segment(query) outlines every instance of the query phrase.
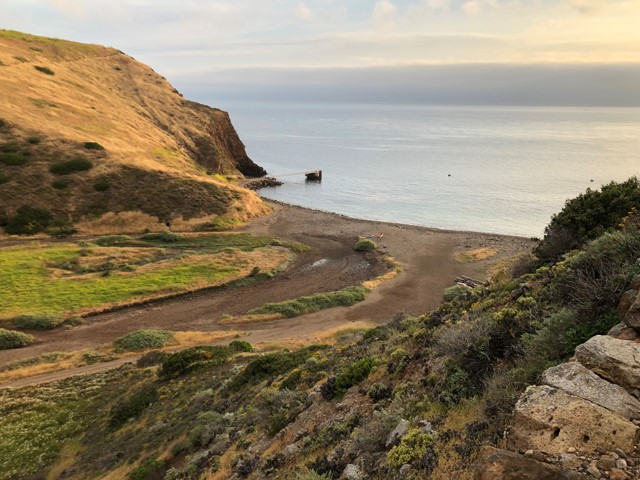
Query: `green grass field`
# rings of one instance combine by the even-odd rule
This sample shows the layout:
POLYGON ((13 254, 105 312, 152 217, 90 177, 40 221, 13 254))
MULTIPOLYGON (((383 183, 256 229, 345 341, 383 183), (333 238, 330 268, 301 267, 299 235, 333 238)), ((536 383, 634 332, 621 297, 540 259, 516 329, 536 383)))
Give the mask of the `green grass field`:
MULTIPOLYGON (((257 237, 242 234, 238 235, 209 235, 185 239, 170 243, 152 241, 148 242, 133 239, 106 248, 94 244, 56 243, 35 243, 28 246, 1 248, 0 253, 0 291, 3 295, 0 304, 0 320, 6 320, 21 314, 48 313, 68 314, 125 302, 158 294, 166 294, 235 280, 250 263, 245 253, 272 244, 274 240, 268 237, 257 237), (94 255, 99 261, 108 260, 90 270, 69 271, 71 267, 94 255), (133 264, 119 262, 118 251, 127 249, 125 260, 133 264), (159 253, 149 257, 150 248, 159 253), (141 259, 136 264, 136 254, 141 259)), ((261 258, 269 257, 268 251, 261 258)))

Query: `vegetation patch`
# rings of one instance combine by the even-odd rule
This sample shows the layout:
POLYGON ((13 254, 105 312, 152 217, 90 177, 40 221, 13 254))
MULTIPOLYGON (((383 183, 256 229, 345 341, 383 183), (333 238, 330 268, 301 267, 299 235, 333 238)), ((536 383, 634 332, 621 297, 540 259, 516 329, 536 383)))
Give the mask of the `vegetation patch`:
POLYGON ((203 232, 216 232, 227 231, 231 230, 236 227, 241 223, 239 220, 220 217, 210 221, 199 224, 194 227, 194 231, 203 232))
POLYGON ((376 243, 371 240, 367 239, 359 239, 354 245, 354 250, 361 252, 370 252, 376 250, 377 246, 376 243))
POLYGON ((8 175, 2 172, 0 172, 0 184, 3 184, 9 182, 11 179, 12 178, 8 175))
POLYGON ((199 368, 206 366, 219 365, 226 362, 228 358, 233 352, 230 348, 219 346, 201 346, 182 350, 164 357, 161 362, 161 367, 159 371, 159 375, 164 378, 178 377, 199 368))
POLYGON ((18 209, 16 213, 9 221, 5 228, 6 232, 13 235, 31 235, 46 230, 51 224, 53 217, 51 213, 44 209, 27 206, 23 206, 18 209))
POLYGON ((49 68, 48 67, 35 65, 34 68, 38 71, 47 75, 53 76, 54 74, 55 76, 55 72, 49 68))
POLYGON ((336 388, 336 393, 340 395, 346 392, 351 387, 358 384, 367 378, 367 377, 375 365, 375 361, 371 358, 367 357, 353 363, 343 370, 336 378, 335 384, 336 388))
POLYGON ((168 243, 173 243, 178 241, 182 238, 178 234, 168 231, 158 233, 148 233, 142 236, 140 240, 151 241, 158 241, 168 243))
POLYGON ((154 403, 158 398, 158 393, 157 388, 153 385, 147 385, 142 388, 125 400, 119 403, 112 408, 109 421, 109 426, 115 429, 119 428, 127 422, 141 415, 141 413, 154 403))
POLYGON ((61 179, 57 179, 52 182, 52 184, 53 188, 61 190, 67 189, 70 184, 71 183, 69 179, 65 178, 61 179))
POLYGON ((318 311, 324 309, 340 306, 350 306, 361 301, 365 300, 369 290, 362 286, 352 286, 341 290, 327 293, 322 293, 301 297, 297 299, 274 303, 268 303, 261 307, 249 311, 248 314, 280 314, 288 318, 294 317, 318 311))
POLYGON ((108 180, 104 179, 100 179, 94 183, 94 190, 101 192, 103 192, 109 190, 111 186, 108 180))
POLYGON ((77 157, 70 160, 56 163, 50 167, 51 173, 58 175, 66 175, 78 172, 90 170, 93 166, 93 164, 90 160, 83 157, 77 157))
POLYGON ((161 330, 146 329, 133 332, 115 340, 114 344, 116 348, 126 351, 138 351, 156 348, 161 348, 172 342, 174 338, 173 332, 161 330))
POLYGON ((83 145, 85 149, 89 150, 93 150, 102 151, 106 149, 100 144, 96 142, 85 142, 83 145))
POLYGON ((32 335, 24 334, 24 333, 0 328, 0 350, 12 349, 17 348, 25 347, 29 345, 34 341, 34 337, 32 335))
POLYGON ((23 314, 12 319, 12 324, 17 328, 32 330, 50 330, 55 328, 62 324, 64 320, 62 316, 53 314, 23 314))
POLYGON ((4 152, 0 154, 0 162, 6 165, 11 166, 19 166, 25 164, 28 158, 23 155, 16 152, 4 152))

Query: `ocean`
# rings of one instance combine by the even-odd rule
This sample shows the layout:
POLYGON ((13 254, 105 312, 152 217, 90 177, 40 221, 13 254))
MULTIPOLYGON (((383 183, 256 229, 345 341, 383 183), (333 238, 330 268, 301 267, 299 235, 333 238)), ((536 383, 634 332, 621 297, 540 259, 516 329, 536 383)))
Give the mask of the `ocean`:
POLYGON ((303 175, 281 177, 284 185, 259 191, 263 197, 302 206, 344 214, 358 218, 387 221, 440 228, 540 237, 553 214, 561 210, 565 201, 590 188, 640 174, 640 108, 471 107, 239 103, 225 105, 250 157, 273 175, 316 169, 323 170, 322 183, 306 182, 303 175))

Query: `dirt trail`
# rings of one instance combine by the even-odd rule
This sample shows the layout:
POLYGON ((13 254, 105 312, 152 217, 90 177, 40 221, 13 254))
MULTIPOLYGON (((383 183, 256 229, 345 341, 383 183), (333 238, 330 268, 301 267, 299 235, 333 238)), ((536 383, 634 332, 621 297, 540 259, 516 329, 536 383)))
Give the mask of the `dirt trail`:
MULTIPOLYGON (((22 358, 32 357, 48 352, 94 348, 139 328, 157 328, 180 331, 242 330, 246 335, 245 339, 252 343, 290 341, 303 342, 314 341, 320 332, 361 320, 381 324, 387 322, 399 312, 421 314, 437 306, 441 299, 443 289, 453 284, 456 275, 467 275, 480 278, 486 276, 488 267, 495 261, 531 249, 531 243, 528 239, 470 232, 452 232, 416 227, 350 219, 342 216, 272 203, 273 213, 250 223, 243 230, 251 233, 266 234, 307 244, 312 250, 299 255, 286 272, 267 282, 230 290, 207 290, 186 296, 95 316, 84 325, 68 330, 34 332, 38 342, 24 349, 0 351, 0 365, 22 358), (283 319, 254 324, 234 325, 219 325, 220 318, 225 313, 237 315, 268 302, 280 301, 318 292, 336 290, 375 277, 384 271, 384 264, 370 255, 355 252, 352 247, 358 235, 380 235, 384 237, 375 239, 381 249, 403 264, 404 272, 374 290, 365 301, 350 307, 338 307, 291 319, 283 319), (488 246, 498 251, 498 255, 488 260, 471 263, 461 263, 454 258, 454 252, 488 246)), ((50 374, 51 380, 77 373, 90 373, 120 365, 130 359, 50 374)), ((31 383, 43 380, 34 378, 31 383)))

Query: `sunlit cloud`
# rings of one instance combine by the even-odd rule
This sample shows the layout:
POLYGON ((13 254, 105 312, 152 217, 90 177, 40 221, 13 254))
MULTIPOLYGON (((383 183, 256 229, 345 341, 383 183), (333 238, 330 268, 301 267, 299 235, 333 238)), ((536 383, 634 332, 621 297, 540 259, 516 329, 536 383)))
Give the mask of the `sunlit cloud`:
POLYGON ((295 10, 296 16, 300 19, 305 21, 309 21, 313 18, 313 14, 309 7, 305 4, 305 3, 302 2, 298 3, 295 10))
POLYGON ((395 23, 397 8, 390 0, 378 0, 374 7, 372 18, 375 28, 382 30, 391 30, 395 25, 395 23))

